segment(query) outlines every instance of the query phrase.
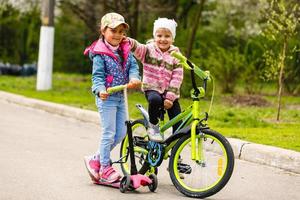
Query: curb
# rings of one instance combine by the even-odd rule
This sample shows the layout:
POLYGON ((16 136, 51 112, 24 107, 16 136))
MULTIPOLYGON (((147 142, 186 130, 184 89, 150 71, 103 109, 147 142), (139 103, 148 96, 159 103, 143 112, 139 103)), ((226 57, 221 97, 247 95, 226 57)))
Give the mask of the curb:
POLYGON ((239 159, 251 162, 257 163, 274 167, 299 174, 300 174, 300 152, 285 149, 271 146, 253 143, 232 138, 228 138, 229 142, 230 142, 234 152, 235 157, 239 159))
POLYGON ((42 110, 46 111, 50 113, 54 113, 60 115, 77 119, 81 121, 90 122, 94 123, 99 124, 99 115, 97 112, 73 107, 55 103, 45 101, 26 97, 21 95, 18 95, 6 92, 0 91, 0 99, 4 100, 8 102, 17 104, 42 110))
MULTIPOLYGON (((270 166, 282 169, 287 171, 296 173, 300 175, 300 152, 284 149, 276 147, 258 144, 253 143, 232 138, 228 138, 234 152, 235 158, 256 163, 270 166)), ((55 103, 30 98, 6 92, 0 91, 0 99, 4 100, 8 102, 17 104, 38 109, 68 117, 74 118, 78 120, 99 124, 99 114, 95 111, 91 111, 55 103)))

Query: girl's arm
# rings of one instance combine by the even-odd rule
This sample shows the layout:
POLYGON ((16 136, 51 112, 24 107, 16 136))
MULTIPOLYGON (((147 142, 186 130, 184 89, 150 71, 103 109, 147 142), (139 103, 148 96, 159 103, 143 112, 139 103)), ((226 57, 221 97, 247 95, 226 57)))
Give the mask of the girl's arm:
POLYGON ((183 77, 183 69, 181 65, 179 64, 174 64, 174 69, 173 69, 171 78, 170 83, 168 89, 166 93, 166 99, 167 99, 173 102, 175 100, 180 97, 180 87, 182 83, 183 77))
POLYGON ((140 80, 139 69, 139 67, 136 60, 133 56, 132 53, 130 53, 128 58, 130 63, 129 74, 129 80, 134 80, 132 79, 140 80))
POLYGON ((93 57, 93 63, 92 80, 92 91, 97 97, 99 93, 99 92, 106 91, 105 82, 105 74, 104 63, 102 59, 99 55, 97 55, 93 57))
POLYGON ((136 61, 136 60, 132 54, 133 53, 130 53, 128 58, 130 63, 129 74, 129 82, 127 86, 128 86, 128 88, 134 89, 132 88, 139 89, 141 86, 141 84, 139 72, 139 67, 136 61))
POLYGON ((133 52, 136 58, 142 62, 144 62, 145 56, 148 50, 147 51, 147 46, 138 42, 137 40, 127 37, 127 38, 129 41, 131 47, 131 51, 133 52))

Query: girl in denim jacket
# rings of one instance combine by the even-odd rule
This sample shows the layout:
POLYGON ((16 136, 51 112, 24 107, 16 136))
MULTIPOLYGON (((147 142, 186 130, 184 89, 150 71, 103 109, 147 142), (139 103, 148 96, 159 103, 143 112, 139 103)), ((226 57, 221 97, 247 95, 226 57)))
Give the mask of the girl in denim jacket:
POLYGON ((86 48, 84 54, 89 56, 93 62, 92 81, 92 91, 96 98, 96 103, 100 116, 102 128, 102 135, 97 153, 92 156, 86 156, 84 160, 90 176, 95 183, 99 181, 111 183, 119 180, 121 176, 110 164, 110 152, 116 145, 122 141, 126 133, 126 128, 125 124, 126 116, 124 97, 122 92, 118 92, 110 95, 106 92, 106 88, 124 84, 128 84, 129 88, 139 87, 141 82, 139 74, 138 65, 130 50, 130 46, 128 41, 122 41, 126 31, 129 27, 122 16, 116 13, 108 13, 102 17, 100 30, 102 36, 90 46, 86 48))

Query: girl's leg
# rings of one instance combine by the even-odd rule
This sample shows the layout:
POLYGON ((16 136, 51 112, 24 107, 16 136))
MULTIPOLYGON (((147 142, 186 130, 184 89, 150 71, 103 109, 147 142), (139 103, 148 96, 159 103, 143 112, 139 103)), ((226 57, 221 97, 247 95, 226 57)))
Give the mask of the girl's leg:
POLYGON ((152 124, 156 124, 158 123, 158 119, 160 114, 160 107, 162 106, 163 100, 162 96, 158 92, 151 90, 147 91, 146 90, 145 95, 146 97, 149 105, 148 106, 148 111, 151 125, 152 124))
POLYGON ((117 111, 116 102, 114 101, 109 98, 105 101, 100 101, 99 106, 99 111, 101 120, 102 132, 102 136, 100 142, 99 148, 100 156, 100 162, 101 166, 109 166, 110 164, 110 156, 111 146, 113 145, 116 131, 116 117, 117 111))
POLYGON ((126 134, 126 128, 127 128, 125 124, 127 114, 126 111, 124 99, 121 99, 119 105, 117 106, 116 121, 116 133, 114 138, 114 142, 111 147, 112 150, 117 144, 118 144, 122 141, 126 134))
MULTIPOLYGON (((177 116, 177 115, 181 113, 181 109, 178 99, 177 99, 173 102, 173 106, 169 109, 167 110, 168 114, 170 120, 177 116)), ((181 122, 180 120, 179 122, 174 125, 173 124, 173 128, 172 126, 173 134, 177 129, 179 126, 181 122)))
POLYGON ((155 91, 150 90, 152 91, 146 91, 146 93, 145 94, 149 104, 148 106, 149 120, 150 122, 149 127, 147 131, 149 138, 152 141, 160 142, 163 141, 163 138, 160 133, 158 122, 159 122, 160 111, 161 105, 162 107, 163 100, 162 95, 155 91))
MULTIPOLYGON (((84 157, 84 162, 88 172, 93 182, 98 182, 100 178, 99 176, 100 166, 100 148, 99 146, 97 153, 93 155, 87 156, 84 157)), ((100 108, 99 108, 101 100, 100 99, 96 97, 95 100, 95 102, 98 108, 100 114, 100 108)), ((100 116, 100 125, 101 123, 101 114, 100 116)))
MULTIPOLYGON (((116 140, 115 140, 117 128, 116 129, 118 123, 117 118, 119 118, 121 114, 119 113, 120 98, 113 97, 109 97, 106 101, 102 102, 102 106, 100 103, 100 110, 102 126, 102 132, 103 132, 100 144, 100 161, 101 167, 99 172, 100 180, 100 181, 109 183, 113 183, 121 178, 120 174, 110 165, 110 154, 111 150, 115 145, 116 140)), ((123 125, 125 121, 125 117, 123 117, 123 125)), ((125 111, 125 107, 123 102, 123 108, 125 111)))

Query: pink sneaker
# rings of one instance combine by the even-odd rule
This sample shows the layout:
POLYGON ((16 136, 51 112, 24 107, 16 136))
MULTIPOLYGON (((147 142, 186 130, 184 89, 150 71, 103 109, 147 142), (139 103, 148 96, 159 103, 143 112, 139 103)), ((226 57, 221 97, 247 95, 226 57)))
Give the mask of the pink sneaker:
POLYGON ((99 159, 95 156, 85 156, 84 158, 84 162, 90 176, 93 182, 98 182, 100 178, 99 176, 100 164, 99 159))
POLYGON ((104 168, 101 168, 99 173, 100 177, 100 181, 103 182, 112 183, 118 181, 121 177, 121 176, 112 166, 108 166, 104 168))

